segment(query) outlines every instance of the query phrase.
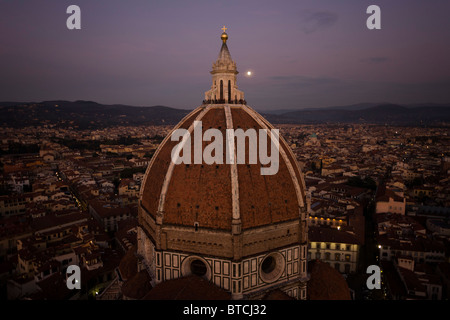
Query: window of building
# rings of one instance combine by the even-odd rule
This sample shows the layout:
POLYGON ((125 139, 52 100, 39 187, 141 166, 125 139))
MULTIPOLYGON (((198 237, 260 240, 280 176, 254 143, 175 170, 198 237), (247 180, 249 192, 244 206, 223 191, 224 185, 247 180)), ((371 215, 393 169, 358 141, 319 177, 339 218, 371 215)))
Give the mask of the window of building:
POLYGON ((350 264, 346 264, 344 265, 345 271, 344 272, 348 274, 349 272, 350 274, 350 264))
POLYGON ((340 255, 341 254, 337 253, 335 255, 335 261, 340 261, 340 255))
POLYGON ((261 274, 260 272, 261 279, 265 282, 273 282, 277 280, 282 274, 284 270, 285 264, 285 260, 283 255, 277 252, 275 252, 265 257, 260 266, 261 274))
POLYGON ((205 264, 201 261, 202 260, 196 259, 192 261, 190 266, 191 272, 191 273, 199 276, 203 276, 206 274, 207 270, 207 268, 205 264))
POLYGON ((265 273, 269 273, 273 271, 275 269, 276 263, 275 259, 271 256, 268 256, 263 262, 261 266, 262 271, 265 273))

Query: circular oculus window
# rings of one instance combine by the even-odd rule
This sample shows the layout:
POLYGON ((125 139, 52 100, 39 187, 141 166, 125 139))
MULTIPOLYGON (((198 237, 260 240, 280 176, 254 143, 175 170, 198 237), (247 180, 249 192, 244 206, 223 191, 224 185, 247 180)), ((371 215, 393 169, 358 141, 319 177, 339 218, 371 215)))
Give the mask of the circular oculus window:
POLYGON ((198 259, 194 259, 190 264, 190 270, 192 274, 199 276, 204 276, 207 272, 207 268, 204 262, 198 259))
POLYGON ((182 276, 187 276, 193 274, 202 277, 209 280, 211 277, 211 271, 209 266, 207 262, 202 258, 198 256, 190 256, 192 257, 188 257, 182 262, 181 267, 181 272, 182 276))
POLYGON ((277 253, 272 253, 266 256, 263 260, 260 265, 260 277, 264 282, 269 283, 276 281, 280 278, 285 268, 285 260, 282 254, 275 252, 277 253))

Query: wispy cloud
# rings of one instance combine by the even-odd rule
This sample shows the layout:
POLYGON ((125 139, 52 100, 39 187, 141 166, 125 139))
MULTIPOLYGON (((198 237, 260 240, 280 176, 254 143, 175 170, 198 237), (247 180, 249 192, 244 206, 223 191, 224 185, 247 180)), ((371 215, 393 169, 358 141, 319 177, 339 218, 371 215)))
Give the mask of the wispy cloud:
POLYGON ((319 30, 328 28, 336 24, 338 20, 338 15, 335 13, 327 11, 317 11, 304 16, 301 20, 301 27, 302 31, 308 34, 315 32, 319 30))

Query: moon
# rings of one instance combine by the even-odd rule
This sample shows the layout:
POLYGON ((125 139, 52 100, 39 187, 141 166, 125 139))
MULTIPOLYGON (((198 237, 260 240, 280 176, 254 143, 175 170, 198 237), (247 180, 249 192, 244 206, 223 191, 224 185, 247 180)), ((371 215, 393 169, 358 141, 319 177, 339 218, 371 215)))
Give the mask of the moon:
POLYGON ((248 71, 246 72, 247 76, 251 76, 252 74, 252 72, 250 71, 248 71))

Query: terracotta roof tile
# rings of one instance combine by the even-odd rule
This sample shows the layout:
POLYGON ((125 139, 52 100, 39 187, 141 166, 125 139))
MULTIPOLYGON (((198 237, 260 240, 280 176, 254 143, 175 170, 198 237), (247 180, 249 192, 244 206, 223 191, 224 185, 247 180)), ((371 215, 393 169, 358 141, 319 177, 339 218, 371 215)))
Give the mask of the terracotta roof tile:
POLYGON ((136 274, 130 279, 123 284, 121 289, 124 296, 128 298, 135 299, 140 299, 146 295, 152 288, 150 281, 151 280, 146 270, 142 270, 136 274))
POLYGON ((292 297, 291 297, 284 292, 279 289, 276 289, 269 292, 269 293, 264 296, 263 300, 296 300, 292 297))
POLYGON ((137 272, 137 263, 138 263, 136 255, 135 257, 136 250, 136 246, 131 247, 120 262, 119 267, 120 272, 122 277, 124 280, 131 279, 137 272))
POLYGON ((232 297, 228 292, 216 286, 212 283, 202 278, 195 275, 188 276, 163 282, 155 286, 143 299, 146 300, 228 300, 232 297))
POLYGON ((314 226, 310 226, 308 231, 309 241, 318 242, 333 242, 338 243, 357 244, 361 244, 359 239, 355 236, 349 233, 348 232, 325 226, 316 227, 314 226))
POLYGON ((310 273, 310 279, 307 284, 307 295, 309 300, 351 300, 350 291, 347 282, 339 272, 326 263, 319 260, 313 260, 308 265, 308 269, 310 273))

